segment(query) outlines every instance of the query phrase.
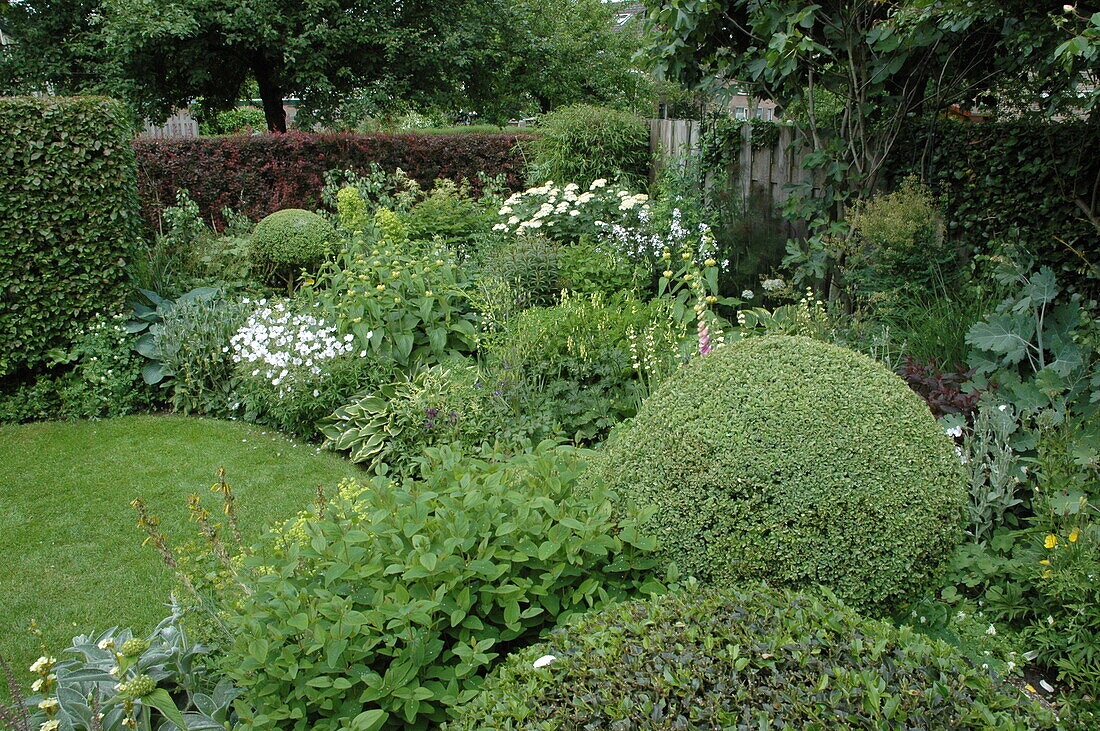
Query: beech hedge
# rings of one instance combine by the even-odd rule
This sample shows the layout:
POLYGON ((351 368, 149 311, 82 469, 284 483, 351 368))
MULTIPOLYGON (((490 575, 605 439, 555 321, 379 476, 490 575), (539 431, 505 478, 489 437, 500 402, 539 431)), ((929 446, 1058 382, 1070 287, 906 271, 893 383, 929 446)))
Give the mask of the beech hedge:
POLYGON ((103 97, 0 97, 0 378, 10 378, 44 365, 52 348, 66 348, 79 328, 93 317, 122 303, 126 261, 140 239, 140 222, 131 138, 133 133, 130 117, 119 102, 103 97))
POLYGON ((390 172, 399 167, 426 188, 430 188, 436 178, 467 179, 476 193, 480 191, 479 172, 489 176, 504 175, 508 186, 517 190, 524 186, 525 164, 520 144, 533 138, 527 134, 325 134, 291 133, 164 140, 142 139, 133 141, 138 163, 143 212, 155 231, 159 228, 162 209, 173 204, 177 189, 187 189, 206 219, 218 222, 221 209, 228 206, 256 220, 285 208, 315 209, 320 206, 324 172, 333 169, 351 169, 365 174, 374 162, 390 172))

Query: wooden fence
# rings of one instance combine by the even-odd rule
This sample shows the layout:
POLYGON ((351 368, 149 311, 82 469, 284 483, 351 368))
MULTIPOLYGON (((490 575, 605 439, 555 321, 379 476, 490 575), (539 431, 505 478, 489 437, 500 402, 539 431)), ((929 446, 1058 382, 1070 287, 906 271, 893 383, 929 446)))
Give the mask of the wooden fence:
MULTIPOLYGON (((725 173, 734 190, 739 190, 745 200, 762 195, 774 205, 781 206, 789 196, 786 186, 793 183, 804 183, 814 178, 813 174, 801 165, 805 151, 793 146, 794 129, 780 126, 778 138, 774 144, 763 147, 753 145, 751 124, 744 124, 740 129, 741 140, 738 154, 731 156, 732 163, 725 173)), ((650 143, 654 174, 666 165, 679 163, 699 151, 703 125, 701 121, 654 119, 650 121, 650 143)), ((814 192, 820 190, 820 185, 815 183, 814 192)))
POLYGON ((144 129, 138 136, 142 138, 182 138, 199 136, 199 126, 197 120, 186 110, 181 110, 172 115, 161 125, 155 125, 146 119, 144 129))

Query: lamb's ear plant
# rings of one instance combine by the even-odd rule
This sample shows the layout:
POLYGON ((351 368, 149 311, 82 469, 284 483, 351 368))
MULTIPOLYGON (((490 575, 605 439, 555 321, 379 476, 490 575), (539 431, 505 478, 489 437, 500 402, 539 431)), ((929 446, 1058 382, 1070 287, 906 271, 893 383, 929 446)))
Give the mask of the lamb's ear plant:
POLYGON ((238 692, 226 678, 216 681, 207 675, 202 660, 209 650, 190 641, 182 625, 183 609, 173 598, 170 615, 146 638, 136 638, 129 629, 113 628, 99 634, 78 635, 65 653, 75 657, 60 660, 47 654, 41 657, 29 668, 37 677, 32 686, 34 693, 24 702, 30 712, 28 728, 55 731, 59 729, 80 731, 133 729, 137 731, 211 729, 224 729, 236 719, 231 705, 238 692))

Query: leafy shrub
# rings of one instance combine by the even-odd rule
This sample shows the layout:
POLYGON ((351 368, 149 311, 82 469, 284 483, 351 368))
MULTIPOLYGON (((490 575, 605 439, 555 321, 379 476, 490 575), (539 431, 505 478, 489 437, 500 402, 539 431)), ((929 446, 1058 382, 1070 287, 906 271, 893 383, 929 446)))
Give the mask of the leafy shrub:
POLYGON ((593 237, 602 229, 598 222, 609 223, 613 222, 632 223, 649 208, 649 196, 613 186, 609 188, 607 179, 599 178, 591 182, 585 191, 574 182, 559 186, 550 181, 514 194, 506 199, 497 213, 501 220, 491 228, 506 233, 529 233, 535 230, 563 242, 575 242, 586 236, 593 237))
POLYGON ((375 163, 386 172, 401 168, 426 189, 439 177, 470 181, 476 195, 481 193, 484 178, 477 174, 503 175, 512 191, 522 187, 525 164, 517 143, 531 139, 529 134, 467 134, 445 135, 415 134, 288 134, 166 140, 137 139, 132 144, 138 160, 141 206, 154 231, 158 229, 163 202, 174 200, 177 189, 187 189, 199 205, 204 220, 220 221, 220 211, 229 206, 255 220, 287 207, 312 210, 320 206, 325 173, 331 170, 352 170, 365 175, 375 163))
POLYGON ((457 711, 449 729, 638 728, 869 728, 924 727, 1029 729, 1054 726, 1051 714, 962 660, 948 645, 878 621, 865 619, 834 599, 750 586, 728 592, 693 591, 613 606, 585 615, 570 626, 554 632, 545 643, 523 650, 498 668, 474 701, 457 711))
POLYGON ((496 658, 537 638, 541 631, 575 612, 635 594, 661 591, 662 584, 650 577, 652 540, 639 534, 636 519, 613 520, 609 495, 600 488, 580 494, 573 488, 589 454, 544 442, 532 452, 501 461, 465 456, 450 449, 430 450, 423 480, 395 483, 379 477, 359 489, 351 488, 295 527, 295 534, 268 540, 261 553, 244 561, 256 576, 233 624, 237 636, 227 658, 227 670, 242 688, 251 712, 244 720, 252 728, 334 729, 353 728, 420 728, 445 720, 447 709, 470 699, 496 658))
MULTIPOLYGON (((377 361, 404 367, 433 363, 450 354, 473 352, 476 339, 476 316, 471 312, 467 297, 468 275, 447 250, 419 249, 393 242, 392 237, 378 242, 370 249, 362 239, 335 260, 324 265, 313 282, 307 281, 299 294, 303 301, 317 303, 319 312, 337 326, 339 334, 352 336, 356 349, 368 351, 377 361)), ((375 219, 384 218, 384 208, 375 219)), ((386 229, 385 221, 379 228, 386 229)))
POLYGON ((246 303, 215 296, 209 297, 196 297, 178 303, 164 314, 161 322, 152 326, 154 346, 163 375, 170 378, 173 408, 185 414, 194 413, 223 416, 230 414, 235 408, 236 379, 233 372, 233 363, 228 351, 231 338, 244 323, 250 309, 246 303))
POLYGON ((115 101, 100 97, 64 98, 44 97, 0 98, 0 199, 3 203, 0 232, 0 378, 45 365, 51 348, 67 348, 79 329, 101 312, 112 311, 123 303, 126 262, 135 251, 140 235, 132 153, 128 144, 133 133, 125 110, 115 101))
POLYGON ((770 336, 742 340, 694 360, 656 390, 633 420, 615 432, 594 475, 623 495, 623 510, 657 508, 647 526, 660 538, 664 555, 687 574, 718 585, 755 578, 790 586, 823 584, 847 601, 868 607, 890 603, 924 584, 958 541, 966 494, 961 466, 952 445, 920 399, 899 378, 864 355, 804 337, 770 336))
POLYGON ((267 131, 268 127, 265 115, 262 109, 252 106, 239 106, 231 109, 218 112, 200 121, 200 134, 205 135, 229 135, 258 133, 267 131))
POLYGON ((913 142, 898 148, 886 163, 897 180, 908 174, 921 176, 943 200, 947 235, 976 254, 995 254, 995 242, 1008 238, 1036 254, 1038 266, 1048 265, 1063 282, 1093 298, 1100 294, 1094 253, 1097 234, 1096 222, 1082 213, 1081 205, 1097 205, 1092 193, 1100 168, 1100 158, 1092 153, 1098 135, 1090 120, 1073 117, 1065 120, 1018 118, 972 125, 945 119, 916 119, 901 135, 913 142))
POLYGON ((57 378, 62 406, 58 415, 81 418, 116 417, 148 409, 157 401, 155 395, 141 377, 146 361, 134 349, 134 338, 125 327, 126 316, 121 314, 113 317, 98 316, 77 335, 71 349, 57 356, 58 364, 74 364, 71 371, 57 378))
POLYGON ((579 293, 601 293, 610 295, 618 292, 629 291, 638 291, 648 284, 651 277, 649 271, 641 265, 591 243, 583 242, 562 248, 558 262, 559 273, 562 288, 579 293))
POLYGON ((470 188, 465 180, 460 186, 447 179, 438 179, 429 193, 403 216, 408 226, 410 239, 414 241, 438 241, 452 250, 463 251, 470 249, 473 243, 487 226, 491 213, 484 205, 472 198, 470 188))
POLYGON ((254 264, 261 266, 269 265, 281 279, 287 282, 289 288, 300 269, 318 267, 335 249, 336 231, 326 219, 315 213, 299 209, 286 209, 271 214, 257 224, 251 238, 250 256, 254 264))
POLYGON ((481 276, 495 279, 504 283, 515 295, 515 306, 520 309, 531 306, 547 306, 553 304, 560 295, 562 285, 559 268, 561 248, 556 242, 542 235, 531 233, 521 233, 514 236, 508 236, 481 254, 481 276))
POLYGON ((540 134, 531 144, 533 155, 530 177, 533 181, 577 181, 585 185, 598 177, 639 184, 648 178, 650 129, 644 118, 627 112, 584 105, 571 105, 545 115, 540 120, 538 130, 540 134))
POLYGON ((843 274, 850 294, 860 301, 882 306, 889 306, 905 293, 918 293, 931 290, 954 278, 958 257, 954 245, 944 239, 938 208, 929 191, 913 179, 909 179, 891 193, 877 196, 851 213, 848 221, 856 235, 840 253, 838 257, 843 263, 843 274))
POLYGON ((514 412, 536 421, 542 418, 551 425, 552 431, 578 442, 601 439, 613 425, 634 415, 644 396, 685 358, 687 331, 672 315, 667 300, 645 304, 630 298, 605 298, 599 295, 563 295, 559 304, 548 308, 533 308, 514 314, 499 332, 487 337, 482 348, 486 362, 500 366, 498 389, 503 400, 514 402, 514 412))
POLYGON ((244 305, 254 307, 246 322, 230 337, 228 358, 232 361, 245 419, 271 424, 288 433, 308 438, 316 434, 316 422, 350 399, 359 389, 385 376, 385 371, 379 372, 377 362, 364 350, 357 351, 351 335, 339 336, 335 325, 314 311, 300 312, 286 302, 262 299, 254 303, 245 300, 244 305))
POLYGON ((43 655, 30 669, 37 677, 28 703, 36 710, 31 720, 35 729, 59 728, 84 730, 131 728, 150 731, 170 722, 177 728, 222 728, 237 717, 231 705, 238 691, 226 679, 217 680, 202 664, 207 649, 190 641, 180 621, 181 617, 174 606, 173 611, 146 639, 135 638, 129 629, 114 628, 97 635, 81 635, 73 638, 73 646, 65 652, 78 657, 60 661, 43 655))

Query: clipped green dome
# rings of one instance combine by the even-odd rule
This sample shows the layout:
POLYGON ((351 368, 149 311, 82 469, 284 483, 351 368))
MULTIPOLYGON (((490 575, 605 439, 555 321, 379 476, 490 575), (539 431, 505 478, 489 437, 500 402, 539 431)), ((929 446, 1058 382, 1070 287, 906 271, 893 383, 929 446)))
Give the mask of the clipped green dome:
POLYGON ((921 400, 902 380, 874 360, 848 349, 802 337, 775 336, 747 339, 718 349, 689 363, 646 401, 635 419, 618 427, 590 477, 602 480, 622 497, 622 509, 656 508, 647 525, 657 536, 665 556, 687 574, 721 586, 756 578, 786 586, 826 585, 848 602, 864 606, 887 605, 923 584, 960 539, 966 495, 960 462, 951 442, 921 400))
POLYGON ((332 251, 336 235, 335 228, 321 215, 302 209, 284 209, 271 214, 260 221, 256 226, 251 239, 251 255, 255 262, 274 265, 279 268, 297 268, 313 266, 322 262, 332 251))
POLYGON ((449 731, 562 729, 875 728, 1027 729, 1052 727, 1050 716, 1011 687, 992 681, 987 673, 970 665, 945 643, 859 615, 835 600, 791 593, 754 585, 731 592, 690 592, 612 606, 588 614, 551 634, 547 641, 514 654, 490 676, 481 692, 468 704, 455 710, 449 731))

